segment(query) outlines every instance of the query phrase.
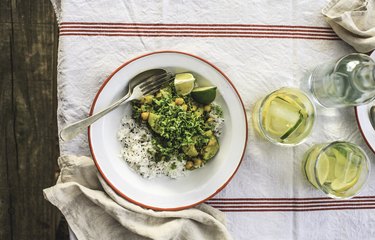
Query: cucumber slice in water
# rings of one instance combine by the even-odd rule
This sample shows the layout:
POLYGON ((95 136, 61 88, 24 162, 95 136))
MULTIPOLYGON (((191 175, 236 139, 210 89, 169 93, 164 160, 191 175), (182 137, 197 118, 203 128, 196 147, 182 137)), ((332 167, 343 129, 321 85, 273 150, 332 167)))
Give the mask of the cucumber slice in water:
POLYGON ((304 118, 302 114, 300 113, 299 112, 300 116, 298 120, 295 125, 291 128, 284 134, 279 138, 282 140, 283 140, 290 136, 302 123, 304 118))
POLYGON ((265 129, 271 134, 283 140, 289 136, 301 126, 305 117, 301 112, 300 106, 294 102, 290 102, 280 97, 275 97, 270 103, 268 107, 268 112, 264 120, 265 129))

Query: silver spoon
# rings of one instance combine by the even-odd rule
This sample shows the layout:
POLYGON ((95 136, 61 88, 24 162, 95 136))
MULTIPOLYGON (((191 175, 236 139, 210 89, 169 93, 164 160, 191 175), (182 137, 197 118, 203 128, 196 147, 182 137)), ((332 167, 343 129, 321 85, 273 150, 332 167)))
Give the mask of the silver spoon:
POLYGON ((74 123, 67 126, 61 130, 59 135, 61 140, 68 141, 72 139, 80 133, 89 126, 102 117, 119 106, 131 96, 133 92, 134 88, 141 84, 142 82, 150 80, 154 80, 156 81, 161 79, 159 78, 167 77, 168 75, 166 71, 162 69, 152 69, 143 72, 137 75, 129 81, 128 85, 125 89, 126 95, 106 108, 97 113, 90 116, 84 119, 74 123))

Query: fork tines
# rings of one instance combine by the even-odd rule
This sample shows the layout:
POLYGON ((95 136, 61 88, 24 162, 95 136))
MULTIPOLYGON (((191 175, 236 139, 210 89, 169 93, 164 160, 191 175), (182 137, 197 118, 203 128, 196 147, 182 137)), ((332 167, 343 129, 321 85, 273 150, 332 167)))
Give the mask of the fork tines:
POLYGON ((159 75, 152 76, 147 79, 142 83, 139 86, 143 94, 146 95, 152 94, 156 92, 161 89, 164 85, 168 83, 174 79, 174 74, 171 73, 171 72, 167 72, 159 75))

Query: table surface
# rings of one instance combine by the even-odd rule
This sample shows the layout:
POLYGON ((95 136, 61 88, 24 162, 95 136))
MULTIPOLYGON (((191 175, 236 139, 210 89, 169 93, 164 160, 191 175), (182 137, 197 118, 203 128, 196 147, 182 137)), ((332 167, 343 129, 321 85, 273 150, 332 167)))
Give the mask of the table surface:
MULTIPOLYGON (((0 0, 0 24, 1 28, 0 41, 1 56, 0 61, 0 109, 1 113, 0 126, 2 137, 0 143, 0 239, 69 239, 68 230, 66 222, 61 216, 58 210, 43 198, 42 189, 54 184, 58 175, 58 168, 56 161, 59 154, 56 118, 57 98, 56 67, 58 39, 58 29, 52 7, 49 0, 0 0)), ((272 179, 285 179, 280 176, 284 173, 280 171, 277 176, 272 176, 272 179)), ((306 57, 302 65, 311 60, 311 58, 306 57)), ((301 44, 294 45, 298 47, 310 46, 301 44)), ((243 219, 239 218, 236 222, 240 223, 243 219)), ((349 213, 354 216, 355 211, 349 213)), ((240 215, 245 219, 246 215, 240 215)))
POLYGON ((0 239, 69 239, 67 224, 57 209, 44 199, 42 189, 54 185, 58 173, 57 158, 59 154, 57 131, 56 111, 57 105, 56 80, 56 72, 58 37, 58 29, 51 3, 47 0, 39 0, 35 1, 27 0, 1 0, 0 5, 0 47, 1 51, 0 64, 0 107, 1 111, 0 124, 0 183, 0 239))

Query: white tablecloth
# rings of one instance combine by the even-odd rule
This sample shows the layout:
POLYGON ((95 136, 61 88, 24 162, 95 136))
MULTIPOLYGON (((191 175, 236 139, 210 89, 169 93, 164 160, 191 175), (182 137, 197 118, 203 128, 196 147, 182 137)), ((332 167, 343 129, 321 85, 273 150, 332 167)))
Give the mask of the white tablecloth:
MULTIPOLYGON (((367 186, 359 197, 346 201, 328 199, 309 184, 303 175, 301 164, 304 152, 315 143, 345 140, 358 144, 366 150, 373 164, 374 155, 365 144, 358 129, 353 108, 327 111, 318 107, 318 118, 312 134, 305 143, 293 148, 285 148, 273 145, 259 138, 251 125, 251 111, 255 102, 264 95, 283 86, 304 87, 306 73, 316 65, 352 52, 352 48, 340 40, 336 36, 324 21, 320 11, 328 1, 323 0, 279 1, 182 1, 120 1, 52 0, 56 9, 60 30, 58 69, 58 123, 60 129, 67 124, 86 117, 94 97, 102 82, 123 62, 145 53, 161 50, 175 50, 188 52, 202 57, 218 66, 232 81, 237 88, 245 104, 249 121, 249 138, 247 152, 237 173, 227 187, 207 203, 227 213, 230 231, 236 239, 375 239, 375 198, 375 175, 371 175, 367 186)), ((61 154, 90 155, 85 133, 73 141, 60 144, 61 154)))

